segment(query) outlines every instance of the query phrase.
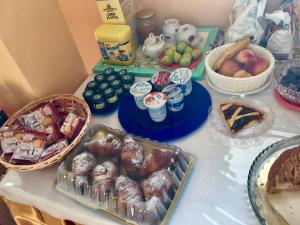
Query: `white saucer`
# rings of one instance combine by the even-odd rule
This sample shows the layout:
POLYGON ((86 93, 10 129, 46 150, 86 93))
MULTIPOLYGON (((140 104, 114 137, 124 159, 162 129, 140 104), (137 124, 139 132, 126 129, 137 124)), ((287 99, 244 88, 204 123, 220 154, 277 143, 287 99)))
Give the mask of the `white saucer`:
POLYGON ((207 75, 206 77, 206 81, 209 86, 216 91, 222 93, 222 94, 231 95, 249 95, 257 93, 267 88, 270 84, 272 79, 270 75, 270 77, 265 84, 261 87, 257 89, 251 91, 245 92, 232 92, 221 89, 217 87, 213 84, 211 82, 208 77, 207 75))

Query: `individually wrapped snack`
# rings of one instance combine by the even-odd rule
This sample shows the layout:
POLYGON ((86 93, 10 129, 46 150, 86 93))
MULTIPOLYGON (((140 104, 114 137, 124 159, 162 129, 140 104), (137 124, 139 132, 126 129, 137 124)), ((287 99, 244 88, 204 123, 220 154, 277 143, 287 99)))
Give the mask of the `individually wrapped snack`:
POLYGON ((40 161, 44 161, 59 153, 61 150, 68 146, 68 141, 65 139, 64 139, 46 148, 45 150, 42 154, 40 158, 40 161))
POLYGON ((1 157, 5 159, 7 161, 9 161, 11 157, 17 148, 18 144, 18 140, 21 138, 21 134, 22 130, 17 130, 7 127, 3 128, 2 127, 0 131, 1 147, 2 151, 2 155, 1 157))
POLYGON ((17 136, 18 140, 17 148, 14 152, 10 160, 10 163, 17 164, 26 164, 24 165, 37 163, 46 146, 47 142, 47 137, 50 135, 47 133, 32 131, 25 130, 21 132, 20 132, 18 138, 17 136))
POLYGON ((66 136, 68 138, 72 140, 73 139, 78 135, 82 128, 84 124, 84 119, 75 114, 71 112, 70 112, 63 123, 63 124, 60 129, 60 132, 66 136))
POLYGON ((27 129, 36 131, 41 132, 45 132, 49 134, 50 134, 48 141, 51 143, 58 140, 63 136, 61 132, 60 133, 59 125, 61 121, 61 118, 58 112, 53 103, 49 103, 28 114, 23 115, 18 118, 21 124, 27 129))

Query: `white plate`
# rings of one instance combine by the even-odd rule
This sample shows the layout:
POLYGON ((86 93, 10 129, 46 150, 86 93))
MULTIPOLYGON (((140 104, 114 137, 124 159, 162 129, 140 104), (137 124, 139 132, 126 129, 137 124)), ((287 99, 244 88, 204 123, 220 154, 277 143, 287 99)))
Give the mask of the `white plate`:
POLYGON ((269 86, 271 82, 272 76, 271 76, 263 86, 255 90, 254 90, 247 92, 230 92, 219 88, 212 84, 207 75, 206 77, 206 81, 209 86, 216 91, 222 93, 222 94, 233 95, 249 95, 257 93, 265 89, 269 86))

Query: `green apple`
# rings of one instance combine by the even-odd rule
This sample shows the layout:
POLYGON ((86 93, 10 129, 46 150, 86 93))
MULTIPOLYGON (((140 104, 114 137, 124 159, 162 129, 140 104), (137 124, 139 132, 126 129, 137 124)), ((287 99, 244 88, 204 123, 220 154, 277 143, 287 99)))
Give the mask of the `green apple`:
POLYGON ((191 59, 189 60, 192 60, 192 56, 191 53, 185 53, 181 56, 191 59))
POLYGON ((184 53, 191 53, 192 52, 192 48, 188 46, 185 50, 184 53))
POLYGON ((193 59, 195 60, 199 58, 201 54, 201 51, 198 49, 194 49, 191 54, 193 59))
POLYGON ((174 63, 179 63, 180 60, 182 56, 180 53, 176 52, 175 52, 173 56, 173 59, 174 63))
POLYGON ((176 46, 176 51, 179 53, 183 54, 186 48, 188 47, 186 43, 184 42, 179 42, 176 46))
POLYGON ((181 58, 179 63, 181 67, 188 67, 191 63, 191 59, 187 57, 183 57, 181 58))
POLYGON ((173 57, 175 50, 170 48, 166 51, 165 55, 167 55, 171 57, 173 57))
POLYGON ((168 55, 166 55, 160 60, 162 64, 170 66, 170 64, 171 66, 173 62, 173 58, 168 55))

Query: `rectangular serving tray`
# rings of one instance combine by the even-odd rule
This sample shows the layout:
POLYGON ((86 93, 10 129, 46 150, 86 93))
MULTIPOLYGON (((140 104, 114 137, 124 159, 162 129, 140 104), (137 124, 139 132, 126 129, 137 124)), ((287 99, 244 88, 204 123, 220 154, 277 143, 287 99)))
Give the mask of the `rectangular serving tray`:
MULTIPOLYGON (((192 171, 194 163, 194 157, 190 154, 182 151, 179 147, 171 145, 163 144, 158 142, 132 135, 131 135, 136 141, 141 142, 147 145, 153 145, 153 146, 166 149, 180 153, 187 163, 186 167, 182 173, 180 181, 175 194, 162 220, 161 221, 160 225, 166 225, 168 222, 172 214, 176 204, 192 171)), ((129 218, 124 218, 112 212, 107 209, 100 208, 96 203, 92 201, 88 198, 82 195, 77 194, 67 191, 63 184, 59 184, 57 180, 54 183, 54 189, 59 192, 77 202, 91 209, 96 210, 104 214, 110 218, 115 220, 124 224, 133 225, 137 225, 137 223, 128 219, 129 218)), ((59 171, 65 168, 69 164, 71 163, 71 159, 76 155, 81 152, 83 148, 83 144, 91 138, 97 131, 102 130, 115 134, 119 136, 123 136, 127 135, 127 133, 98 124, 90 128, 77 147, 73 151, 60 165, 58 169, 59 171)))
MULTIPOLYGON (((139 62, 144 61, 142 52, 141 47, 138 47, 137 52, 137 61, 132 65, 128 66, 124 66, 112 65, 104 64, 101 58, 98 63, 93 69, 93 73, 99 73, 103 72, 105 68, 109 67, 113 67, 117 72, 121 69, 127 69, 129 73, 130 73, 136 76, 143 76, 147 77, 151 76, 155 73, 162 70, 167 70, 163 69, 157 65, 153 64, 148 64, 144 65, 139 62)), ((206 52, 210 51, 217 36, 219 30, 216 26, 211 28, 197 28, 199 34, 203 40, 201 44, 201 51, 203 55, 202 59, 196 68, 192 69, 193 72, 192 77, 195 80, 199 80, 203 79, 205 68, 205 60, 206 52)))

